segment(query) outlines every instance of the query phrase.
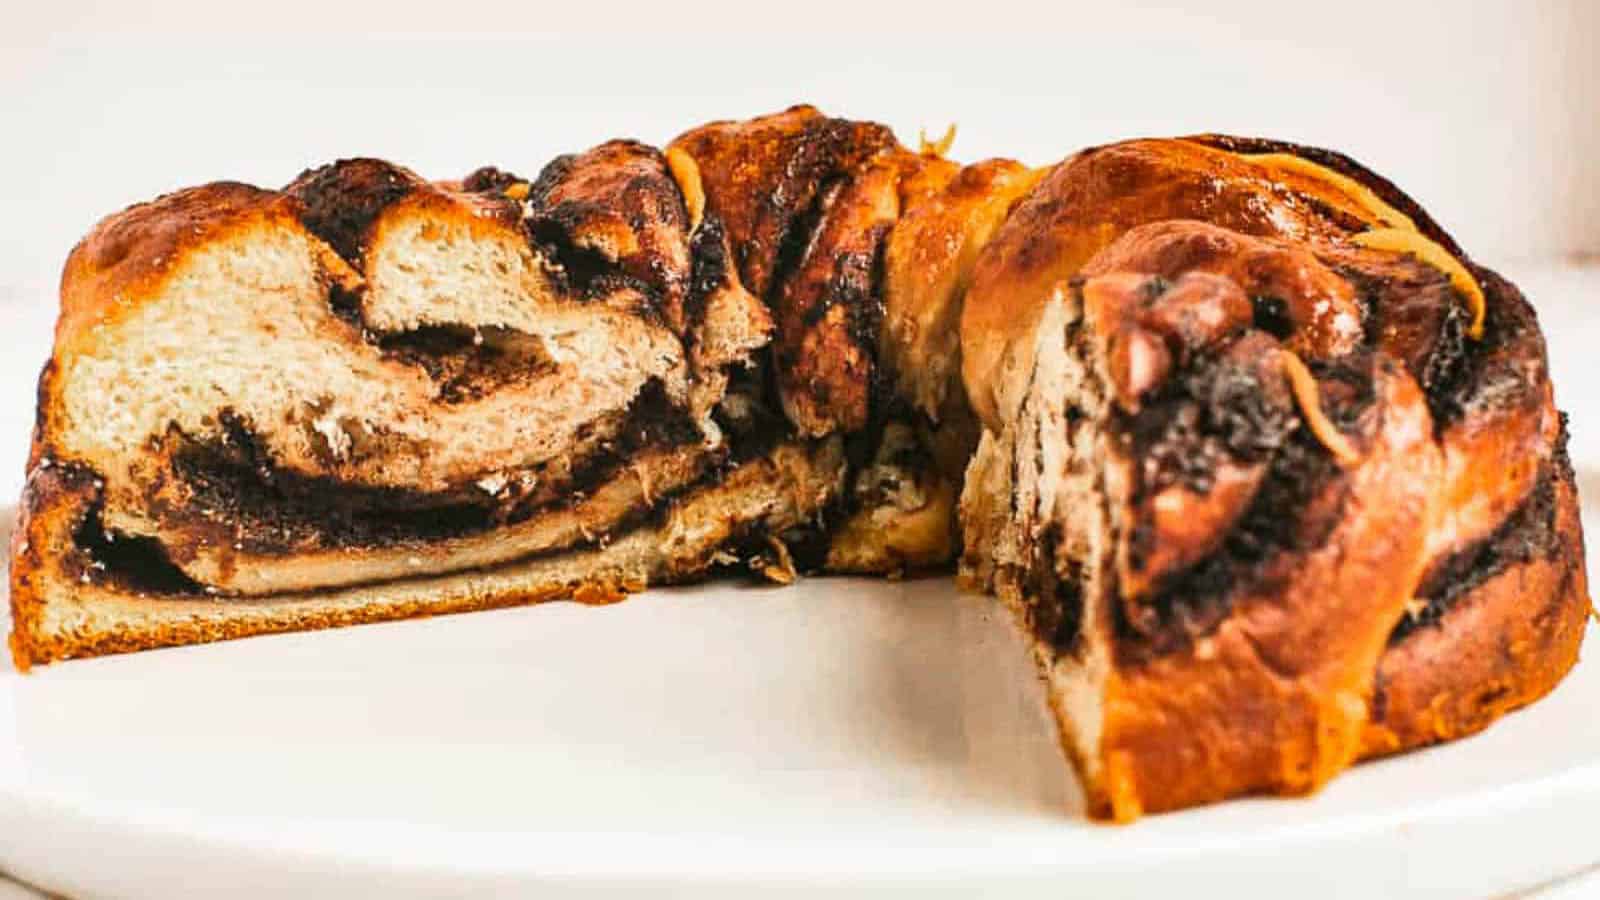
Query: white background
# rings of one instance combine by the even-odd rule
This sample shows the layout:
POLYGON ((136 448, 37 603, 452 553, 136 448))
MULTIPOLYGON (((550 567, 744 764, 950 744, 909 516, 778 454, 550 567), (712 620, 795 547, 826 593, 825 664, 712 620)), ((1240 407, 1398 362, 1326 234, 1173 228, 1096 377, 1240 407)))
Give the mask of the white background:
MULTIPOLYGON (((19 490, 34 375, 48 354, 58 269, 69 248, 101 215, 175 187, 226 177, 276 187, 307 167, 349 154, 386 156, 434 178, 455 177, 488 162, 531 175, 552 156, 622 135, 659 143, 706 119, 749 116, 806 100, 842 115, 885 121, 907 141, 958 122, 957 159, 1003 155, 1042 165, 1087 144, 1131 136, 1212 130, 1283 138, 1343 149, 1392 178, 1419 199, 1478 259, 1519 279, 1545 318, 1561 404, 1586 405, 1600 321, 1589 309, 1600 286, 1600 230, 1600 4, 1589 0, 1419 4, 1349 0, 1306 7, 1283 0, 1209 0, 1188 11, 1154 3, 1027 4, 994 2, 893 7, 840 0, 784 3, 559 3, 411 0, 356 5, 306 0, 152 3, 0 1, 0 504, 19 490)), ((1575 453, 1587 493, 1598 489, 1600 414, 1574 416, 1575 453)), ((305 644, 329 664, 341 664, 354 632, 305 644)), ((428 640, 476 626, 462 620, 419 629, 428 640)), ((1491 732, 1508 759, 1527 747, 1511 732, 1491 732)), ((149 661, 151 672, 184 681, 171 656, 149 661)), ((1481 746, 1454 748, 1466 769, 1483 760, 1481 746)), ((236 669, 243 645, 218 656, 218 672, 236 669)), ((1377 788, 1351 776, 1334 798, 1377 788)), ((462 643, 465 660, 482 648, 476 639, 462 643)), ((894 672, 893 685, 924 684, 894 672)), ((92 682, 96 668, 70 669, 92 682)))
POLYGON ((266 0, 246 6, 208 0, 172 3, 10 1, 0 24, 0 161, 10 232, 0 251, 0 272, 51 279, 66 249, 100 215, 155 193, 204 180, 230 178, 273 186, 339 154, 385 155, 441 179, 489 162, 531 173, 553 155, 622 135, 658 143, 706 119, 748 116, 806 100, 843 115, 882 120, 913 141, 918 128, 960 123, 957 156, 1008 155, 1039 165, 1083 145, 1137 135, 1213 130, 1264 135, 1334 146, 1365 160, 1409 189, 1477 255, 1492 259, 1600 251, 1600 5, 1586 0, 1432 3, 1356 0, 1308 5, 1272 0, 1210 0, 1185 10, 1151 2, 1021 3, 974 0, 958 5, 885 6, 859 0, 758 3, 424 0, 342 5, 331 0, 266 0))

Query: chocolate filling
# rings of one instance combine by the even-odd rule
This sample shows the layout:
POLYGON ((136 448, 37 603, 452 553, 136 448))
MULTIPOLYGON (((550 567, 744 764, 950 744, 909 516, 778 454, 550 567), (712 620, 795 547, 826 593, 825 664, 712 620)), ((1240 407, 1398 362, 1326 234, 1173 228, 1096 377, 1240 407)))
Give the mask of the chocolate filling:
POLYGON ((1084 599, 1082 591, 1084 576, 1079 561, 1058 559, 1062 537, 1060 523, 1051 523, 1040 537, 1035 562, 1028 569, 1021 585, 1024 597, 1029 604, 1031 626, 1036 636, 1048 644, 1059 654, 1071 654, 1081 646, 1084 599), (1062 565, 1068 570, 1064 573, 1058 570, 1062 565))
MULTIPOLYGON (((182 596, 215 593, 191 579, 172 563, 166 548, 155 538, 132 537, 103 530, 98 499, 74 533, 75 544, 83 553, 80 573, 87 581, 99 584, 111 584, 136 593, 182 596)), ((676 490, 655 496, 653 503, 635 507, 606 530, 581 543, 579 547, 604 546, 613 538, 640 528, 653 528, 665 525, 680 499, 721 482, 726 470, 713 466, 703 477, 676 490)), ((760 519, 740 524, 726 545, 738 560, 753 559, 756 554, 770 552, 771 529, 760 519)), ((573 550, 565 545, 531 553, 486 568, 547 557, 573 550)), ((787 543, 799 540, 812 529, 808 526, 787 531, 781 536, 787 543)), ((686 570, 676 573, 681 580, 703 575, 705 570, 686 570)), ((725 557, 713 557, 711 564, 725 557)))
POLYGON ((723 396, 712 410, 713 421, 729 438, 730 451, 729 464, 735 464, 767 453, 778 443, 792 436, 793 429, 781 410, 769 372, 769 348, 763 348, 750 365, 733 367, 729 372, 729 380, 723 396))
POLYGON ((1253 327, 1269 334, 1281 340, 1286 340, 1294 333, 1294 324, 1289 312, 1289 306, 1282 298, 1265 295, 1256 295, 1251 297, 1253 317, 1253 327))
POLYGON ((551 273, 565 294, 586 299, 597 299, 619 289, 633 288, 652 300, 659 300, 659 291, 652 286, 623 274, 614 261, 598 250, 578 245, 573 240, 568 229, 558 219, 530 219, 525 225, 529 242, 556 264, 551 273))
MULTIPOLYGON (((824 217, 836 198, 844 190, 845 182, 843 176, 835 175, 816 184, 815 190, 803 207, 785 211, 784 222, 772 261, 765 299, 770 308, 781 295, 785 286, 802 262, 807 249, 814 240, 824 217)), ((750 263, 747 258, 752 248, 741 246, 734 251, 741 257, 742 268, 748 270, 750 263)))
POLYGON ((685 411, 671 403, 660 383, 651 381, 626 410, 626 424, 615 438, 573 465, 569 478, 507 499, 473 488, 444 496, 398 488, 359 486, 275 468, 247 424, 236 417, 224 416, 229 440, 218 443, 192 442, 173 455, 174 474, 187 487, 188 501, 176 509, 155 491, 149 505, 159 520, 235 543, 251 553, 288 555, 306 550, 307 545, 330 547, 382 547, 462 536, 526 520, 546 511, 571 505, 629 465, 646 449, 678 447, 702 441, 702 434, 685 411), (233 523, 244 523, 243 536, 234 531, 233 523))
POLYGON ((1403 617, 1389 637, 1389 645, 1397 644, 1415 631, 1437 625, 1461 599, 1491 579, 1512 568, 1539 559, 1551 558, 1561 552, 1563 545, 1557 523, 1555 478, 1570 477, 1570 470, 1562 471, 1569 464, 1562 458, 1543 465, 1534 487, 1523 501, 1490 536, 1433 564, 1423 578, 1415 596, 1423 604, 1419 612, 1403 617))
MULTIPOLYGON (((1533 310, 1514 287, 1487 270, 1475 270, 1486 295, 1487 311, 1484 334, 1480 340, 1464 339, 1462 349, 1452 350, 1447 342, 1451 328, 1443 328, 1436 356, 1444 355, 1438 366, 1430 366, 1420 377, 1427 378, 1434 367, 1440 372, 1424 385, 1439 429, 1481 414, 1519 407, 1533 409, 1543 402, 1542 386, 1548 381, 1543 342, 1533 310), (1459 363, 1449 356, 1460 355, 1459 363)), ((1463 332, 1469 315, 1459 304, 1451 309, 1463 332)))
POLYGON ((460 326, 441 325, 425 327, 380 338, 380 346, 389 358, 421 367, 439 387, 439 399, 448 404, 479 400, 503 388, 528 384, 555 371, 555 364, 546 353, 541 339, 511 329, 495 327, 477 329, 460 326))
POLYGON ((420 179, 389 163, 373 159, 348 159, 303 172, 284 191, 300 202, 299 217, 307 229, 331 246, 339 256, 359 270, 364 256, 367 231, 382 210, 415 190, 420 179))
POLYGON ((515 174, 492 166, 484 166, 469 174, 462 182, 462 190, 471 193, 503 194, 505 190, 526 180, 515 174))
POLYGON ((124 591, 140 594, 198 594, 203 592, 203 587, 188 577, 173 563, 159 540, 149 537, 125 535, 106 531, 103 526, 101 502, 97 500, 90 508, 73 534, 74 544, 87 555, 87 561, 82 576, 94 583, 103 585, 110 584, 124 591))
MULTIPOLYGON (((926 422, 927 417, 897 396, 879 361, 880 334, 885 313, 884 296, 888 226, 881 226, 873 237, 871 256, 858 254, 839 260, 826 304, 846 303, 850 338, 867 359, 866 422, 857 432, 847 437, 846 448, 852 474, 876 458, 887 425, 893 419, 911 422, 926 422)), ((852 500, 859 509, 859 497, 852 500)))
POLYGON ((680 304, 685 281, 691 274, 677 253, 688 238, 687 214, 682 195, 659 150, 634 141, 619 140, 605 143, 583 154, 561 156, 545 167, 529 188, 522 226, 530 243, 556 264, 549 271, 565 292, 581 298, 598 299, 622 290, 634 290, 648 300, 639 314, 655 316, 680 304), (632 249, 593 246, 596 234, 612 234, 620 230, 631 232, 632 249))
POLYGON ((1471 315, 1444 275, 1433 270, 1370 272, 1348 266, 1339 266, 1336 271, 1357 289, 1364 313, 1364 341, 1369 348, 1379 346, 1402 360, 1423 390, 1437 433, 1462 416, 1465 401, 1479 384, 1478 370, 1484 352, 1498 344, 1499 335, 1491 328, 1480 341, 1467 337, 1471 315))
MULTIPOLYGON (((1270 587, 1291 574, 1272 564, 1285 552, 1305 552, 1322 544, 1341 518, 1342 491, 1325 498, 1325 491, 1341 470, 1322 444, 1289 412, 1260 408, 1262 393, 1224 375, 1217 380, 1231 388, 1200 392, 1188 388, 1183 395, 1205 397, 1214 408, 1194 418, 1205 427, 1153 432, 1175 442, 1169 447, 1158 442, 1143 445, 1147 454, 1197 490, 1208 490, 1218 452, 1226 452, 1235 460, 1254 461, 1270 459, 1264 479, 1246 509, 1218 547, 1201 561, 1168 576, 1140 605, 1141 622, 1131 621, 1126 601, 1113 604, 1118 650, 1137 660, 1176 651, 1211 630, 1230 613, 1234 598, 1242 591, 1270 587)), ((1355 360, 1340 364, 1320 363, 1312 365, 1324 389, 1324 411, 1339 426, 1347 428, 1372 408, 1375 395, 1370 370, 1355 360)), ((1133 555, 1148 547, 1150 534, 1137 526, 1129 539, 1133 555)), ((1152 432, 1129 431, 1136 449, 1152 432)), ((1147 478, 1134 494, 1149 488, 1147 478)))
POLYGON ((1251 587, 1268 587, 1288 574, 1272 570, 1271 562, 1284 551, 1302 551, 1319 545, 1338 522, 1339 504, 1312 512, 1311 501, 1339 470, 1326 451, 1305 429, 1295 432, 1278 451, 1257 494, 1220 546, 1199 562, 1166 578, 1143 605, 1154 613, 1152 625, 1137 629, 1127 618, 1123 603, 1114 605, 1119 612, 1115 620, 1123 649, 1155 656, 1177 650, 1210 631, 1231 612, 1234 596, 1251 587))
POLYGON ((1534 409, 1543 401, 1540 387, 1547 380, 1542 339, 1533 310, 1514 287, 1487 270, 1473 268, 1485 293, 1486 315, 1483 337, 1474 339, 1467 333, 1472 317, 1465 301, 1442 273, 1430 272, 1425 276, 1385 276, 1342 265, 1335 270, 1358 289, 1365 312, 1365 340, 1369 347, 1382 343, 1384 351, 1401 358, 1422 387, 1437 434, 1480 413, 1519 407, 1534 409))
POLYGON ((686 325, 684 338, 685 350, 692 350, 698 340, 710 297, 729 283, 730 272, 725 229, 720 219, 708 213, 691 237, 690 248, 691 270, 685 298, 684 315, 686 325))
POLYGON ((1132 415, 1114 412, 1113 434, 1127 456, 1144 462, 1135 469, 1134 503, 1175 483, 1202 492, 1209 490, 1218 464, 1225 460, 1247 463, 1257 462, 1276 451, 1299 424, 1292 409, 1270 402, 1257 373, 1249 366, 1227 360, 1215 352, 1200 355, 1142 400, 1140 410, 1132 415))
MULTIPOLYGON (((731 182, 726 200, 718 197, 715 163, 710 170, 702 160, 710 205, 729 213, 734 203, 755 211, 743 231, 738 225, 739 217, 729 215, 735 252, 744 284, 755 294, 769 299, 776 296, 787 275, 799 261, 836 186, 877 155, 896 145, 892 132, 884 126, 816 116, 791 133, 763 135, 759 146, 750 153, 741 153, 745 166, 759 163, 758 177, 731 182)), ((721 138, 690 136, 688 148, 698 159, 697 145, 714 158, 721 138)))

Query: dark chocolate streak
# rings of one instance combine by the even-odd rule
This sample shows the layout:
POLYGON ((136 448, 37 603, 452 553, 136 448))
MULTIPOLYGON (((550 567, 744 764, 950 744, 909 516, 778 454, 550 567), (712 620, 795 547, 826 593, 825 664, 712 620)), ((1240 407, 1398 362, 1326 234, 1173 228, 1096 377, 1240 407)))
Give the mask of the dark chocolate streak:
POLYGON ((690 238, 690 276, 686 291, 684 308, 685 328, 684 341, 686 350, 693 350, 698 340, 701 326, 704 322, 710 297, 728 282, 730 273, 725 230, 721 220, 708 212, 690 238))
POLYGON ((1026 573, 1023 583, 1023 594, 1029 604, 1032 628, 1041 640, 1047 641, 1058 654, 1071 654, 1082 646, 1082 620, 1084 605, 1082 586, 1083 576, 1076 562, 1069 562, 1070 571, 1064 576, 1057 570, 1061 531, 1060 523, 1051 523, 1040 538, 1038 554, 1026 573))
POLYGON ((807 122, 798 133, 778 138, 773 158, 765 160, 777 177, 769 180, 763 195, 745 200, 762 205, 755 232, 744 236, 749 243, 737 242, 734 249, 745 285, 763 297, 776 297, 786 269, 780 261, 787 255, 791 257, 791 270, 812 234, 827 201, 822 198, 863 167, 868 160, 896 145, 892 132, 882 125, 822 117, 807 122))
POLYGON ((825 305, 846 304, 850 339, 867 357, 867 412, 865 425, 846 440, 846 450, 853 474, 876 457, 887 424, 896 414, 904 419, 925 422, 927 417, 897 397, 879 359, 879 337, 885 312, 884 295, 886 272, 886 253, 890 227, 882 226, 874 237, 872 255, 864 260, 853 254, 841 259, 825 305))
MULTIPOLYGON (((1214 628, 1229 614, 1235 597, 1242 591, 1269 587, 1289 574, 1272 564, 1285 552, 1304 552, 1320 546, 1339 521, 1344 501, 1337 487, 1332 503, 1321 497, 1341 471, 1324 446, 1292 417, 1284 421, 1277 412, 1256 409, 1257 404, 1238 400, 1255 396, 1241 387, 1240 391, 1223 390, 1206 393, 1220 409, 1195 418, 1211 426, 1196 432, 1179 430, 1180 441, 1168 451, 1132 439, 1148 453, 1173 458, 1174 475, 1206 490, 1220 450, 1238 460, 1270 459, 1264 480, 1241 517, 1216 550, 1192 566, 1169 575, 1140 606, 1146 621, 1130 621, 1126 602, 1112 605, 1119 651, 1140 659, 1175 651, 1214 628), (1221 439, 1196 443, 1194 437, 1212 434, 1221 439)), ((1371 372, 1358 359, 1345 363, 1312 363, 1313 369, 1324 389, 1324 412, 1339 426, 1347 428, 1373 409, 1374 394, 1371 372)), ((1142 536, 1137 532, 1129 537, 1132 552, 1138 554, 1142 536)))
POLYGON ((1144 399, 1139 412, 1131 417, 1118 412, 1111 428, 1126 444, 1128 455, 1139 462, 1134 501, 1179 482, 1196 491, 1208 491, 1217 466, 1225 458, 1239 462, 1256 462, 1273 453, 1299 424, 1292 411, 1269 403, 1257 374, 1248 366, 1222 358, 1219 352, 1201 354, 1144 399))
POLYGON ((273 466, 246 423, 224 415, 230 438, 226 445, 194 444, 174 457, 175 476, 183 480, 194 498, 181 509, 169 509, 157 498, 151 507, 166 520, 201 528, 213 520, 195 514, 194 507, 220 512, 223 523, 246 522, 249 530, 242 539, 228 529, 226 539, 253 553, 291 555, 304 550, 307 543, 338 547, 377 547, 462 536, 529 519, 541 513, 568 506, 613 477, 644 449, 687 445, 702 439, 698 428, 684 411, 671 404, 659 383, 651 382, 628 407, 625 426, 616 438, 575 464, 569 481, 507 504, 484 493, 480 499, 464 500, 404 489, 359 486, 284 471, 273 466))
POLYGON ((1154 613, 1154 621, 1138 629, 1127 619, 1125 604, 1116 604, 1115 624, 1120 649, 1154 656, 1177 650, 1215 627, 1230 613, 1235 594, 1250 586, 1265 585, 1280 574, 1269 572, 1269 562, 1282 551, 1312 548, 1320 543, 1337 523, 1337 508, 1307 521, 1299 521, 1299 512, 1306 509, 1318 488, 1336 475, 1337 469, 1325 449, 1303 429, 1294 432, 1274 456, 1267 476, 1249 507, 1219 547, 1203 560, 1166 578, 1144 605, 1154 613))
POLYGON ((421 181, 415 176, 383 160, 361 158, 343 160, 301 173, 284 191, 300 202, 300 221, 315 235, 327 243, 351 265, 359 269, 365 252, 366 232, 383 209, 414 191, 421 181))
MULTIPOLYGON (((190 580, 170 562, 158 542, 148 539, 121 539, 106 532, 102 525, 103 493, 104 482, 98 472, 84 464, 47 457, 51 461, 31 470, 21 501, 25 516, 37 515, 62 499, 82 498, 85 502, 77 522, 72 527, 73 552, 64 554, 60 561, 65 574, 84 583, 113 584, 129 593, 148 594, 198 593, 202 588, 190 580)), ((22 553, 41 554, 45 548, 25 545, 22 553)))
POLYGON ((571 174, 578 159, 578 154, 568 153, 555 157, 542 168, 536 178, 531 182, 528 199, 530 206, 547 206, 551 195, 571 174))
POLYGON ((555 158, 543 168, 529 188, 528 208, 542 212, 523 224, 529 242, 556 263, 552 274, 564 289, 579 296, 592 297, 611 285, 605 275, 620 276, 611 262, 601 252, 577 246, 572 242, 570 217, 552 216, 550 197, 572 174, 579 157, 575 154, 565 154, 555 158))
MULTIPOLYGON (((783 211, 783 227, 771 265, 771 275, 764 300, 772 307, 802 262, 807 249, 815 239, 824 217, 838 195, 842 193, 846 185, 845 176, 835 175, 823 182, 819 183, 803 208, 783 211)), ((735 254, 743 256, 747 248, 735 247, 735 254)), ((780 201, 776 195, 771 202, 775 205, 780 201)))
POLYGON ((792 427, 782 412, 772 387, 768 354, 765 347, 752 365, 735 367, 729 372, 729 382, 722 399, 712 412, 714 422, 729 438, 731 465, 765 454, 780 442, 792 436, 792 427))
POLYGON ((1415 596, 1424 604, 1420 612, 1402 618, 1389 637, 1390 645, 1401 642, 1417 630, 1438 625, 1465 596, 1491 579, 1512 568, 1539 559, 1549 559, 1562 551, 1563 543, 1556 525, 1555 478, 1571 478, 1570 463, 1563 457, 1543 466, 1534 487, 1523 501, 1490 536, 1435 563, 1424 576, 1415 596))
POLYGON ((1253 326, 1257 329, 1265 332, 1280 340, 1286 340, 1293 334, 1294 324, 1290 317, 1288 304, 1282 298, 1263 295, 1251 296, 1253 312, 1253 326))
POLYGON ((527 384, 554 371, 555 363, 548 356, 540 339, 506 328, 469 328, 461 326, 426 326, 411 331, 380 337, 379 344, 389 358, 422 368, 439 388, 438 399, 447 404, 475 401, 507 387, 527 384))
POLYGON ((1363 315, 1363 340, 1370 349, 1384 342, 1390 352, 1398 353, 1424 392, 1437 434, 1461 417, 1467 398, 1482 385, 1477 373, 1486 354, 1503 343, 1503 329, 1497 326, 1504 316, 1495 312, 1481 340, 1469 339, 1470 313, 1443 273, 1431 273, 1431 283, 1392 283, 1380 275, 1347 265, 1336 265, 1333 269, 1356 289, 1363 315))
POLYGON ((462 190, 472 193, 502 194, 506 189, 527 180, 515 174, 492 166, 484 166, 469 174, 462 182, 462 190))
POLYGON ((652 300, 659 300, 659 292, 652 285, 623 273, 600 251, 576 245, 572 240, 569 229, 558 220, 547 218, 529 220, 525 225, 528 241, 556 264, 549 272, 565 294, 593 300, 619 288, 633 287, 652 300))
MULTIPOLYGON (((79 571, 94 584, 113 584, 137 593, 182 596, 211 595, 222 601, 229 599, 188 578, 172 561, 167 550, 157 539, 111 534, 102 528, 97 500, 74 534, 75 545, 84 553, 79 571)), ((721 482, 727 467, 714 467, 701 478, 675 490, 657 495, 652 503, 634 507, 609 527, 578 543, 545 549, 487 566, 456 570, 450 574, 491 570, 498 567, 606 545, 611 539, 641 528, 662 527, 683 498, 721 482)), ((740 524, 728 543, 740 556, 767 548, 768 527, 760 520, 740 524)), ((683 582, 698 577, 694 571, 676 572, 676 577, 683 582)), ((288 595, 318 593, 325 589, 314 588, 301 592, 284 592, 288 595)), ((396 576, 371 583, 405 580, 406 576, 396 576)))
POLYGON ((559 157, 545 167, 529 189, 523 226, 529 241, 555 263, 549 272, 565 292, 579 298, 597 299, 622 289, 633 289, 650 301, 640 314, 656 314, 680 302, 685 280, 689 274, 672 251, 678 241, 688 240, 686 205, 659 149, 635 141, 613 140, 584 153, 559 157), (616 258, 587 245, 582 236, 597 229, 606 233, 620 228, 631 232, 637 246, 631 250, 617 250, 616 258))
MULTIPOLYGON (((868 357, 866 424, 845 436, 844 447, 847 467, 846 484, 855 485, 859 474, 876 461, 888 424, 894 419, 928 426, 927 416, 896 395, 878 360, 878 336, 885 310, 883 301, 888 228, 882 228, 875 238, 873 254, 863 267, 860 253, 841 258, 825 302, 819 305, 825 310, 836 303, 847 303, 850 338, 868 357)), ((817 534, 791 554, 805 572, 823 568, 829 541, 825 531, 831 524, 846 521, 875 499, 854 489, 839 492, 819 513, 817 534)), ((924 471, 934 463, 926 447, 920 447, 913 471, 924 471)))
POLYGON ((174 565, 160 541, 156 538, 113 534, 104 529, 102 521, 102 502, 97 499, 73 533, 74 544, 87 555, 88 561, 83 574, 96 584, 113 584, 120 588, 139 594, 203 594, 203 586, 195 582, 174 565))
POLYGON ((1484 291, 1488 308, 1483 339, 1471 342, 1462 362, 1453 370, 1446 366, 1427 396, 1441 428, 1476 415, 1517 407, 1536 409, 1544 402, 1543 390, 1548 380, 1545 346, 1534 311, 1517 288, 1490 270, 1471 267, 1484 291))

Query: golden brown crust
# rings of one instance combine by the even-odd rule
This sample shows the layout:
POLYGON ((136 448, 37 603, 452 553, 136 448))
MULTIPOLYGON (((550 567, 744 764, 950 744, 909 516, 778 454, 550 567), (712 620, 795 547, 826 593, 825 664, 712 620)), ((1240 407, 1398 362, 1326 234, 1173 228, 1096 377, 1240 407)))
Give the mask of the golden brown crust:
MULTIPOLYGON (((1384 180, 1342 156, 1287 144, 1208 135, 1186 139, 1142 139, 1085 150, 1055 167, 1019 205, 979 260, 962 314, 964 372, 973 407, 988 428, 1000 428, 1002 408, 997 392, 1009 373, 1029 368, 1030 342, 1038 314, 1054 291, 1084 270, 1092 258, 1135 228, 1191 219, 1212 226, 1212 234, 1186 244, 1161 239, 1167 258, 1151 260, 1149 251, 1132 246, 1126 251, 1144 259, 1135 271, 1186 270, 1228 270, 1286 294, 1298 289, 1315 301, 1319 290, 1337 292, 1329 298, 1337 307, 1350 304, 1350 291, 1328 276, 1307 271, 1306 249, 1340 263, 1354 255, 1364 257, 1363 268, 1380 268, 1391 255, 1355 249, 1351 238, 1389 223, 1334 182, 1252 160, 1255 153, 1301 153, 1375 190, 1386 202, 1407 211, 1424 237, 1459 255, 1456 245, 1415 203, 1384 180), (1228 233, 1274 239, 1291 258, 1263 265, 1238 249, 1215 246, 1228 233)), ((1301 338, 1323 347, 1329 337, 1312 332, 1301 338)), ((1401 262, 1416 271, 1438 276, 1436 269, 1401 262)), ((1109 258, 1097 271, 1109 271, 1116 263, 1109 258)), ((1480 281, 1488 274, 1474 269, 1480 281)))
POLYGON ((1370 719, 1362 736, 1361 758, 1378 757, 1458 738, 1480 731, 1497 718, 1547 695, 1576 662, 1583 634, 1593 607, 1588 591, 1576 485, 1571 471, 1565 468, 1554 475, 1554 536, 1559 546, 1498 572, 1457 599, 1437 622, 1413 628, 1392 641, 1379 662, 1370 719))
MULTIPOLYGON (((1445 232, 1419 204, 1390 181, 1345 154, 1323 148, 1270 139, 1208 133, 1182 137, 1182 141, 1246 156, 1283 155, 1306 161, 1351 180, 1375 195, 1380 202, 1404 215, 1420 232, 1452 253, 1460 255, 1461 251, 1449 234, 1445 232)), ((1330 186, 1325 183, 1306 186, 1304 178, 1294 179, 1298 187, 1308 187, 1324 195, 1330 186)))
POLYGON ((884 321, 880 339, 880 356, 900 395, 936 421, 945 413, 946 399, 953 394, 965 398, 960 381, 960 336, 959 321, 973 264, 1018 200, 1032 189, 1044 172, 1007 160, 989 160, 961 168, 939 159, 902 183, 903 211, 885 248, 884 321))
POLYGON ((998 428, 1009 411, 996 393, 1008 374, 1030 366, 1029 341, 1047 297, 1082 269, 1091 258, 1135 227, 1173 220, 1197 220, 1240 235, 1281 239, 1317 247, 1331 245, 1378 222, 1366 208, 1322 181, 1283 174, 1237 154, 1191 141, 1142 139, 1085 150, 1055 167, 1014 211, 977 264, 962 316, 964 374, 974 408, 987 427, 998 428))
POLYGON ((798 105, 780 113, 741 122, 716 122, 699 127, 675 138, 670 145, 687 153, 698 166, 708 210, 722 218, 739 260, 744 283, 756 296, 768 296, 786 241, 805 241, 810 230, 805 220, 827 185, 848 177, 870 159, 896 146, 892 133, 882 125, 828 118, 812 106, 798 105))
POLYGON ((161 280, 191 251, 209 244, 231 230, 245 228, 263 220, 293 221, 295 209, 281 194, 233 182, 220 182, 167 194, 151 202, 139 204, 103 219, 71 252, 63 270, 54 357, 69 356, 93 341, 94 327, 111 324, 143 298, 155 293, 161 280))
POLYGON ((865 426, 870 410, 870 391, 876 368, 876 336, 879 324, 877 269, 880 248, 900 213, 897 188, 901 165, 894 161, 868 166, 858 177, 834 185, 821 197, 821 219, 805 249, 774 300, 777 335, 774 351, 777 379, 786 415, 803 434, 815 436, 836 431, 854 432, 865 426))
MULTIPOLYGON (((1220 276, 1233 283, 1244 297, 1274 297, 1284 302, 1280 327, 1288 330, 1286 348, 1304 357, 1320 359, 1346 354, 1360 344, 1362 311, 1353 285, 1319 260, 1308 248, 1274 240, 1257 238, 1211 224, 1188 220, 1171 220, 1135 227, 1090 260, 1078 273, 1083 278, 1114 272, 1147 274, 1170 279, 1195 272, 1220 276)), ((1177 309, 1185 309, 1193 304, 1176 303, 1177 309)))

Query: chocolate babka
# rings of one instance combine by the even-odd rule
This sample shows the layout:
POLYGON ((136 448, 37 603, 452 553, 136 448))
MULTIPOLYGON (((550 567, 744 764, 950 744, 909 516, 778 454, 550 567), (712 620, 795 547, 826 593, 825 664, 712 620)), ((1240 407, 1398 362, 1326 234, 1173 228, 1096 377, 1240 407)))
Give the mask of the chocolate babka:
POLYGON ((1534 312, 1512 284, 1476 264, 1404 193, 1342 155, 1293 145, 1212 135, 1096 146, 1042 170, 999 159, 963 166, 943 158, 947 141, 907 150, 886 129, 797 107, 769 117, 697 127, 661 149, 625 140, 557 159, 532 178, 486 167, 457 182, 432 182, 378 159, 345 160, 307 172, 279 192, 221 182, 172 194, 106 218, 67 259, 54 355, 42 373, 27 486, 11 553, 12 652, 19 668, 72 657, 562 598, 605 603, 645 587, 742 569, 785 583, 799 572, 897 573, 958 565, 965 584, 998 595, 1027 633, 1093 815, 1121 820, 1250 792, 1308 792, 1353 761, 1461 736, 1548 692, 1575 661, 1589 606, 1574 479, 1534 312))

